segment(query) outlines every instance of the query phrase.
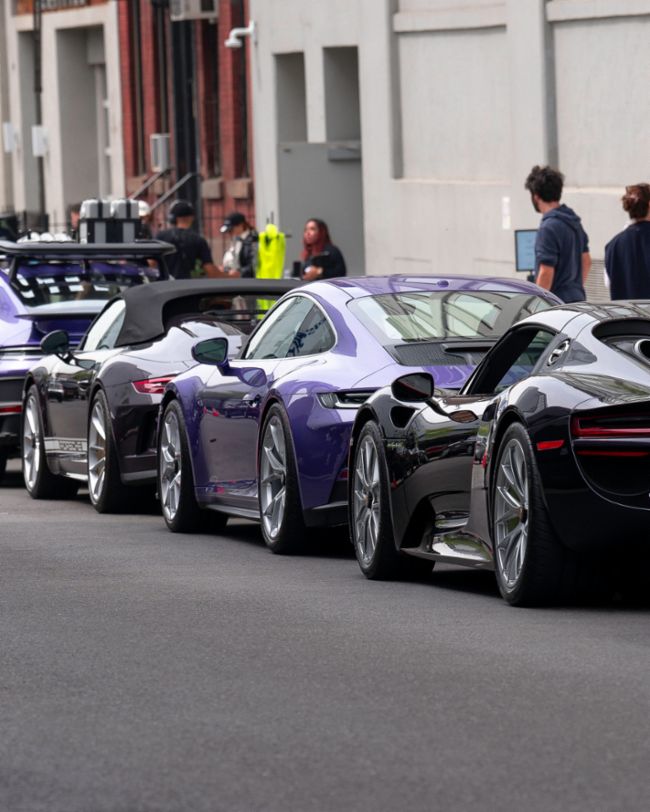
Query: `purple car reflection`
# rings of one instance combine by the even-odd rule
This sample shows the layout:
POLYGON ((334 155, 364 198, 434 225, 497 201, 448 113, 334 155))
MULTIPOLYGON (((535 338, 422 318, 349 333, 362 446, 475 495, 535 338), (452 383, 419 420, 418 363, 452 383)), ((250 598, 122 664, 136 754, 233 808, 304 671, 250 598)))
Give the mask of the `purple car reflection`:
MULTIPOLYGON (((560 303, 554 296, 530 283, 504 279, 464 276, 430 277, 391 276, 335 279, 314 283, 286 295, 265 318, 235 360, 201 364, 171 381, 162 404, 159 437, 159 488, 165 520, 172 531, 186 531, 198 526, 202 507, 216 511, 223 523, 230 514, 260 520, 266 544, 275 552, 293 552, 305 547, 310 527, 343 524, 347 519, 346 464, 350 433, 358 406, 377 389, 410 371, 431 371, 439 388, 459 389, 491 345, 518 319, 560 303)), ((197 345, 196 356, 201 361, 207 357, 197 345)))

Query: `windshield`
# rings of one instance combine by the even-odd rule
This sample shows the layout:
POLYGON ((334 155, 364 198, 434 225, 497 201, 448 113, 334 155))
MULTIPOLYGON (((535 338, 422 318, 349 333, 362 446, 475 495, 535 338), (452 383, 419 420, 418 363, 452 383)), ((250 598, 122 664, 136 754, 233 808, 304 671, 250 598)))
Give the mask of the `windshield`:
POLYGON ((12 278, 12 286, 24 304, 33 307, 77 300, 108 300, 126 288, 158 279, 160 274, 158 268, 150 267, 145 259, 141 262, 134 260, 123 261, 85 260, 74 262, 37 262, 21 259, 12 278))
POLYGON ((386 294, 354 300, 349 305, 350 309, 372 335, 384 346, 413 342, 453 339, 484 340, 493 341, 505 332, 513 323, 526 316, 552 306, 549 302, 538 296, 529 293, 474 291, 433 291, 396 294, 386 294))

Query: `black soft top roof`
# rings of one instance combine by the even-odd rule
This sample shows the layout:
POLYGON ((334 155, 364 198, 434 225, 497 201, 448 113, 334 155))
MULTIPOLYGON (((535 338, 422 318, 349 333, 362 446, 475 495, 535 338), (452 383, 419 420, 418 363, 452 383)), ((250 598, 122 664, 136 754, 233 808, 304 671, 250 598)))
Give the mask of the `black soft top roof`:
POLYGON ((108 303, 106 308, 113 302, 120 299, 124 300, 126 305, 124 321, 116 342, 117 347, 152 340, 165 333, 164 312, 167 305, 176 302, 182 305, 181 299, 193 299, 206 296, 224 297, 229 296, 253 296, 261 298, 278 298, 285 293, 302 284, 298 279, 255 279, 225 278, 223 279, 199 279, 159 281, 126 289, 108 303))

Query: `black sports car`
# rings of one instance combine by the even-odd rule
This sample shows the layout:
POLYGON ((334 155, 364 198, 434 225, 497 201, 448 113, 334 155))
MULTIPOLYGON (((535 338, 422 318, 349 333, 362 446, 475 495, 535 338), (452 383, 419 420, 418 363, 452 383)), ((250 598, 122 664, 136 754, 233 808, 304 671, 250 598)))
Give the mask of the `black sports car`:
POLYGON ((512 605, 537 605, 567 600, 620 557, 622 545, 629 561, 647 561, 650 524, 650 301, 602 305, 574 304, 539 312, 511 328, 480 363, 460 392, 435 391, 433 378, 426 373, 403 376, 371 397, 359 410, 351 440, 349 497, 351 534, 360 568, 369 579, 389 578, 402 570, 428 566, 437 561, 494 569, 501 594, 512 605))
POLYGON ((127 289, 111 300, 89 327, 77 350, 71 351, 68 334, 62 329, 48 334, 42 341, 43 352, 49 354, 27 372, 23 394, 22 456, 25 485, 32 498, 52 498, 73 495, 80 482, 87 482, 92 505, 100 512, 115 511, 127 505, 131 485, 156 483, 156 422, 158 406, 166 385, 175 375, 195 365, 191 347, 202 339, 224 336, 229 340, 229 353, 234 354, 274 301, 298 284, 295 280, 196 279, 159 282, 127 289))

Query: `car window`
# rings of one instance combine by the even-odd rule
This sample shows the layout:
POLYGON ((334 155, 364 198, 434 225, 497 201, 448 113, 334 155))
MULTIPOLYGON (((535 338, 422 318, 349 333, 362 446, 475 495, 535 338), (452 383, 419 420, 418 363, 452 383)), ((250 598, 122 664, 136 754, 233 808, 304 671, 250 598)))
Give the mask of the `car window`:
POLYGON ((468 385, 468 392, 479 394, 497 393, 525 378, 531 374, 556 337, 555 332, 533 326, 513 330, 487 355, 468 385))
POLYGON ((317 306, 313 305, 295 335, 286 353, 288 357, 304 356, 321 353, 331 349, 335 342, 335 337, 324 313, 317 306))
POLYGON ((294 296, 280 305, 252 337, 244 356, 246 358, 274 358, 295 357, 316 354, 330 350, 335 342, 335 336, 324 314, 319 307, 304 297, 294 296))
POLYGON ((278 305, 251 337, 243 357, 248 359, 285 358, 296 336, 313 305, 310 300, 302 296, 293 296, 278 305))
POLYGON ((16 266, 11 286, 24 304, 30 307, 49 306, 76 300, 93 300, 108 301, 124 289, 154 280, 159 277, 159 270, 152 268, 143 260, 102 261, 98 260, 68 261, 35 261, 20 258, 16 266))
POLYGON ((460 338, 472 340, 495 340, 517 321, 525 316, 552 306, 550 301, 528 292, 474 290, 470 291, 437 290, 386 294, 361 297, 350 302, 348 307, 370 333, 384 346, 398 345, 407 342, 422 342, 460 338))
POLYGON ((92 351, 98 349, 109 348, 113 348, 118 335, 124 321, 126 306, 124 300, 120 299, 112 304, 97 317, 90 327, 80 349, 84 351, 92 351))

